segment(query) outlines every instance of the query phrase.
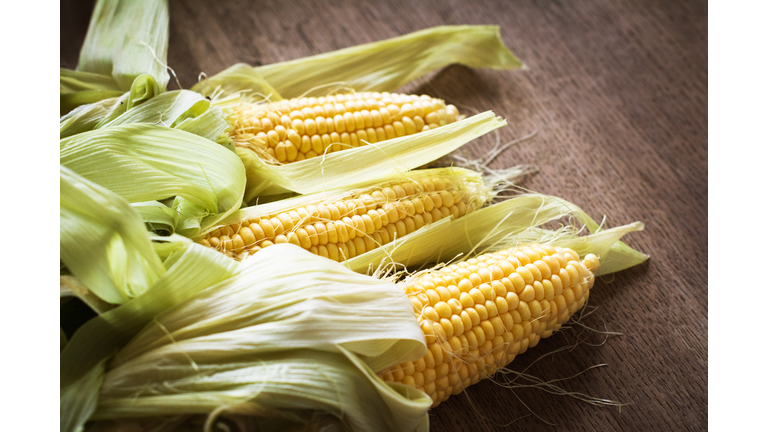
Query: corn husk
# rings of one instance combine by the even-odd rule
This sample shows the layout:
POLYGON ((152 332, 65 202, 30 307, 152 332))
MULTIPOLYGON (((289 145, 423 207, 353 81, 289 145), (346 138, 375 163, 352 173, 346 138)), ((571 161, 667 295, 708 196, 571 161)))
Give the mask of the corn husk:
MULTIPOLYGON (((414 324, 412 307, 395 301, 403 293, 383 280, 354 274, 341 265, 315 256, 292 245, 275 245, 243 261, 232 275, 206 290, 198 279, 192 288, 154 287, 140 297, 99 317, 79 330, 63 352, 63 387, 78 386, 82 398, 92 397, 96 385, 85 388, 83 382, 94 382, 91 372, 117 347, 126 343, 128 335, 134 336, 107 366, 97 408, 87 405, 93 419, 147 418, 190 414, 236 414, 254 416, 261 430, 284 430, 287 426, 322 419, 328 414, 340 417, 347 430, 426 430, 425 412, 432 402, 417 390, 381 383, 373 372, 423 353, 423 335, 408 336, 408 319, 414 324), (334 382, 355 388, 350 394, 340 390, 334 382), (147 324, 140 333, 139 323, 147 324), (385 336, 393 329, 395 337, 385 336)), ((625 246, 615 247, 622 235, 643 228, 639 223, 605 230, 569 202, 541 195, 525 195, 473 213, 483 215, 475 220, 488 222, 475 230, 467 217, 447 223, 452 229, 440 231, 430 226, 430 236, 421 236, 420 246, 434 251, 422 255, 404 254, 399 247, 390 253, 415 265, 418 261, 431 262, 457 248, 478 246, 473 253, 513 246, 521 241, 559 242, 582 253, 599 253, 612 270, 648 258, 625 246), (583 222, 591 234, 583 236, 569 225, 553 231, 540 226, 566 217, 583 222), (618 265, 610 266, 611 256, 617 248, 621 257, 618 265)), ((210 254, 191 267, 198 271, 206 259, 214 260, 213 271, 232 261, 214 251, 192 244, 169 269, 171 274, 191 251, 210 254)), ((83 419, 83 413, 75 413, 70 418, 83 419)))
POLYGON ((99 0, 94 8, 87 35, 81 50, 77 71, 60 68, 60 111, 62 115, 70 112, 80 106, 118 97, 135 85, 136 79, 142 76, 149 76, 154 79, 145 82, 152 85, 152 92, 156 94, 164 91, 169 80, 166 63, 168 40, 168 8, 166 0, 143 0, 139 1, 119 0, 99 0))
POLYGON ((72 93, 84 91, 94 91, 98 90, 109 91, 118 91, 122 94, 124 92, 113 78, 110 76, 84 71, 77 71, 64 68, 60 68, 60 94, 72 93))
POLYGON ((97 365, 87 371, 75 382, 68 386, 62 386, 60 390, 60 431, 80 432, 84 430, 83 427, 95 410, 98 400, 98 391, 93 391, 100 387, 103 381, 106 358, 97 363, 97 365))
POLYGON ((68 339, 63 329, 60 326, 60 351, 62 351, 66 345, 68 341, 68 339))
POLYGON ((72 298, 77 298, 84 303, 94 311, 100 314, 113 309, 115 305, 106 302, 96 295, 76 277, 68 275, 60 276, 60 297, 62 304, 72 298))
POLYGON ((523 68, 523 64, 504 46, 498 26, 444 26, 431 28, 394 38, 304 58, 253 68, 239 64, 200 82, 192 88, 206 95, 226 95, 242 91, 271 95, 270 100, 328 93, 329 85, 341 84, 356 91, 392 91, 413 80, 430 72, 454 63, 462 64, 474 68, 490 68, 499 70, 523 68))
POLYGON ((199 116, 209 108, 210 102, 200 95, 194 92, 181 90, 163 93, 151 98, 140 106, 128 110, 119 116, 99 124, 98 129, 127 124, 154 124, 169 127, 174 127, 177 121, 181 121, 199 116))
POLYGON ((237 147, 237 153, 246 168, 247 184, 244 201, 250 204, 256 197, 293 192, 304 194, 309 194, 389 176, 399 172, 404 172, 426 164, 447 154, 479 136, 506 125, 505 121, 488 111, 451 124, 413 135, 387 140, 380 143, 350 149, 283 165, 272 165, 262 160, 251 150, 237 147))
MULTIPOLYGON (((65 138, 80 133, 99 128, 119 117, 127 111, 139 106, 161 92, 156 82, 150 75, 141 75, 134 80, 129 91, 110 98, 86 105, 80 106, 60 118, 60 138, 65 138)), ((61 98, 64 99, 69 96, 62 94, 61 98)), ((74 93, 74 97, 78 94, 74 93)))
POLYGON ((77 70, 112 77, 119 87, 126 91, 137 76, 144 74, 148 74, 154 77, 160 88, 164 89, 170 79, 166 68, 168 40, 168 6, 166 0, 143 0, 139 1, 117 0, 99 0, 95 6, 86 37, 81 50, 77 70))
MULTIPOLYGON (((146 124, 122 124, 94 130, 60 140, 60 163, 93 182, 111 190, 132 203, 180 198, 173 209, 179 217, 174 226, 179 226, 181 220, 184 224, 184 232, 191 236, 201 229, 223 218, 240 207, 245 183, 245 175, 242 163, 232 151, 212 141, 178 129, 146 124)), ((181 123, 196 122, 197 118, 188 118, 181 123)))
POLYGON ((162 264, 153 250, 142 221, 126 201, 112 192, 61 166, 60 171, 60 254, 62 262, 92 293, 105 302, 113 304, 120 304, 143 293, 160 278, 164 271, 162 264))
POLYGON ((104 99, 94 103, 83 105, 71 110, 67 110, 67 114, 61 117, 60 122, 60 139, 95 129, 99 122, 111 115, 117 111, 124 112, 125 102, 128 97, 128 93, 122 93, 121 96, 104 99))
POLYGON ((202 290, 234 275, 236 270, 236 263, 211 250, 193 244, 186 248, 165 273, 143 294, 118 307, 98 316, 78 329, 61 353, 60 364, 60 411, 61 431, 79 431, 96 408, 96 403, 107 360, 156 315, 194 295, 202 290))
POLYGON ((525 242, 544 242, 572 248, 580 254, 593 253, 600 257, 602 263, 597 274, 608 274, 636 265, 646 260, 648 256, 632 249, 618 241, 625 233, 642 230, 643 225, 637 222, 606 231, 577 206, 559 198, 540 194, 525 194, 474 212, 456 220, 444 219, 385 245, 344 262, 345 266, 359 272, 372 272, 378 268, 405 266, 413 270, 428 264, 450 261, 482 253, 506 249, 525 242), (568 219, 568 225, 557 230, 539 228, 545 224, 563 220, 568 219), (593 234, 590 236, 579 236, 579 234, 593 234))
POLYGON ((62 354, 62 430, 72 430, 92 413, 91 397, 100 389, 94 376, 102 376, 104 381, 94 419, 161 416, 182 413, 208 413, 215 411, 275 417, 272 426, 311 420, 314 415, 329 414, 341 417, 343 422, 355 430, 387 430, 392 431, 425 430, 429 398, 415 389, 385 384, 373 373, 398 362, 421 357, 427 347, 404 293, 390 283, 354 273, 341 266, 289 245, 276 245, 233 271, 234 262, 211 250, 192 244, 166 275, 184 276, 184 283, 159 283, 140 297, 89 322, 76 333, 62 354), (191 252, 198 258, 206 256, 222 269, 224 263, 232 264, 218 275, 232 274, 215 285, 208 273, 216 273, 216 265, 201 265, 204 260, 186 259, 191 252), (131 333, 135 334, 139 324, 149 324, 111 360, 106 376, 102 363, 131 333), (87 407, 65 412, 63 406, 87 407))
POLYGON ((124 92, 117 84, 111 76, 107 76, 85 72, 74 71, 62 68, 60 70, 60 114, 65 114, 82 105, 94 103, 107 99, 121 96, 124 92))

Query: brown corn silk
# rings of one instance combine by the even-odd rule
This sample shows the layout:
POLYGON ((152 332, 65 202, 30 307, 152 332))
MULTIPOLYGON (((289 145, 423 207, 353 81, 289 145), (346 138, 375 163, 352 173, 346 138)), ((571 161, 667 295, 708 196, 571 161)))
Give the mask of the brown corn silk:
POLYGON ((433 399, 433 409, 451 395, 459 394, 467 387, 493 375, 497 370, 509 364, 514 358, 558 330, 587 300, 599 262, 595 255, 589 253, 581 262, 577 253, 570 249, 537 244, 531 244, 493 253, 485 254, 438 269, 424 272, 402 285, 402 290, 408 295, 425 336, 428 350, 423 358, 391 367, 378 373, 385 381, 403 383, 421 389, 433 399))
POLYGON ((213 248, 239 261, 273 244, 292 243, 315 254, 340 262, 357 256, 412 233, 426 225, 448 217, 459 218, 486 204, 493 196, 490 187, 470 181, 471 171, 446 169, 427 170, 404 177, 399 175, 396 180, 389 180, 329 199, 319 199, 313 203, 284 207, 274 212, 252 216, 245 216, 238 221, 219 227, 196 240, 200 245, 213 248))
POLYGON ((303 97, 272 102, 267 100, 256 102, 243 101, 229 108, 230 136, 236 146, 252 150, 265 161, 275 163, 289 163, 347 149, 426 131, 459 120, 460 116, 456 107, 426 95, 419 96, 392 93, 361 92, 320 97, 303 97))

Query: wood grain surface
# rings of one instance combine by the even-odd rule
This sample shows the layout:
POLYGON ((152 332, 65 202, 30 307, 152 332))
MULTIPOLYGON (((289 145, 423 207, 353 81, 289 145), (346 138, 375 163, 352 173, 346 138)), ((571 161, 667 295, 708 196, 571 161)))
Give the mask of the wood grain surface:
MULTIPOLYGON (((517 358, 510 366, 545 380, 568 378, 596 364, 608 365, 557 383, 565 390, 624 402, 622 409, 593 406, 569 396, 557 396, 532 388, 507 389, 485 380, 430 412, 431 431, 558 430, 586 431, 601 430, 704 430, 707 426, 708 309, 707 278, 707 3, 703 1, 457 1, 282 1, 171 1, 169 61, 184 89, 193 86, 201 70, 211 75, 235 63, 269 64, 392 37, 432 26, 450 24, 499 24, 506 44, 527 64, 529 71, 472 70, 454 65, 409 85, 406 90, 443 97, 458 106, 493 111, 507 119, 510 125, 499 132, 503 143, 537 130, 538 136, 501 154, 491 166, 499 168, 521 163, 539 164, 542 172, 525 182, 524 187, 573 201, 597 219, 606 214, 609 227, 642 220, 647 230, 630 235, 625 242, 653 257, 646 264, 598 281, 588 302, 599 309, 583 320, 588 326, 623 333, 596 347, 584 344, 534 362, 541 355, 575 342, 577 330, 543 340, 536 348, 517 358)), ((61 66, 75 67, 94 2, 63 1, 61 5, 61 66)), ((465 151, 478 157, 494 144, 492 135, 467 144, 465 151)), ((581 335, 593 346, 603 342, 602 335, 588 332, 581 335)))

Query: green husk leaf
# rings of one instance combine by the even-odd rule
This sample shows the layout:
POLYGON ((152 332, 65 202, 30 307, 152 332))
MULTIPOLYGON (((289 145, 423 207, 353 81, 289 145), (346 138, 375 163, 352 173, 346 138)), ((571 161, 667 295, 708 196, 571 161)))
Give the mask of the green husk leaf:
POLYGON ((155 251, 162 260, 165 267, 169 268, 179 259, 186 249, 192 242, 192 240, 184 236, 177 234, 172 234, 169 236, 161 236, 154 234, 150 234, 155 251))
POLYGON ((88 322, 76 332, 63 352, 61 361, 62 385, 67 385, 73 382, 104 358, 114 355, 113 350, 120 347, 144 327, 154 316, 201 291, 236 274, 237 263, 210 249, 191 243, 183 253, 153 286, 142 295, 88 322))
POLYGON ((204 112, 193 118, 192 117, 180 118, 175 121, 173 126, 177 129, 186 131, 218 143, 234 153, 236 147, 226 133, 231 127, 227 121, 223 111, 217 107, 212 106, 204 112))
POLYGON ((342 431, 428 431, 427 411, 431 403, 431 398, 414 388, 399 384, 384 383, 367 365, 343 347, 337 347, 341 354, 303 350, 298 350, 260 355, 258 360, 213 366, 204 368, 205 377, 173 380, 169 385, 178 386, 179 394, 147 395, 137 398, 124 396, 103 398, 93 419, 159 415, 158 413, 176 414, 189 413, 210 414, 209 421, 218 414, 247 415, 258 431, 282 431, 332 415, 341 420, 342 431))
POLYGON ((214 223, 240 207, 245 183, 245 172, 242 164, 236 155, 216 143, 187 132, 160 126, 141 124, 128 124, 90 131, 60 140, 60 163, 88 179, 113 191, 132 203, 163 200, 175 197, 182 197, 188 205, 175 208, 181 219, 194 219, 199 222, 206 216, 213 215, 202 222, 203 226, 214 223))
POLYGON ((254 68, 246 64, 239 63, 232 66, 210 78, 206 78, 193 86, 192 90, 200 93, 205 96, 216 98, 223 96, 233 95, 239 92, 246 92, 254 97, 274 101, 282 100, 280 94, 265 80, 261 76, 254 68))
POLYGON ((106 359, 99 362, 76 380, 60 389, 60 431, 65 432, 80 432, 84 430, 83 426, 95 411, 97 406, 98 398, 98 389, 101 385, 103 380, 106 363, 106 359))
POLYGON ((245 164, 248 181, 244 201, 251 202, 255 197, 292 192, 308 194, 354 184, 411 170, 441 157, 475 138, 505 125, 505 121, 488 111, 454 123, 413 135, 387 140, 380 143, 350 149, 283 165, 272 165, 265 162, 249 149, 237 148, 237 153, 245 164))
POLYGON ((157 82, 160 89, 165 89, 170 77, 166 69, 168 37, 168 8, 166 0, 147 0, 139 1, 117 0, 99 0, 95 6, 86 37, 81 50, 77 70, 112 77, 122 91, 128 90, 137 77, 144 74, 150 74, 157 82))
POLYGON ((156 317, 155 324, 148 327, 117 355, 112 364, 116 367, 149 351, 165 347, 144 358, 146 365, 165 360, 180 348, 188 355, 201 361, 214 357, 236 357, 249 350, 256 350, 260 353, 309 347, 332 352, 339 343, 362 357, 377 371, 402 361, 420 358, 424 353, 423 338, 403 292, 390 283, 354 273, 338 264, 332 263, 298 248, 275 245, 258 254, 258 259, 248 259, 241 264, 238 276, 200 294, 193 299, 156 317), (214 353, 206 350, 198 351, 197 339, 215 334, 222 346, 231 346, 226 353, 214 353), (358 325, 360 318, 367 322, 374 317, 387 318, 362 327, 358 325), (169 334, 175 342, 172 346, 167 345, 169 334), (350 308, 357 312, 354 316, 344 312, 350 308))
POLYGON ((112 99, 120 96, 124 93, 119 90, 86 90, 70 93, 64 93, 60 94, 60 114, 63 115, 82 105, 97 103, 105 99, 112 99))
POLYGON ((97 128, 98 124, 108 118, 114 118, 125 112, 129 93, 126 93, 119 97, 105 99, 95 103, 80 106, 70 111, 60 119, 60 139, 64 138, 97 128))
POLYGON ((60 166, 60 256, 67 268, 94 294, 108 303, 120 304, 139 295, 161 277, 165 270, 153 250, 140 217, 121 197, 79 175, 68 168, 60 166))
POLYGON ((234 145, 226 134, 230 127, 220 107, 211 106, 210 102, 198 93, 185 90, 167 92, 154 96, 153 79, 147 75, 137 78, 135 91, 124 94, 119 98, 114 98, 79 107, 60 119, 60 139, 91 130, 127 124, 148 124, 161 125, 186 131, 218 143, 234 152, 234 145))
POLYGON ((176 197, 169 206, 157 201, 153 201, 131 204, 139 213, 149 229, 155 232, 167 235, 177 233, 188 237, 192 237, 198 234, 201 230, 201 218, 188 218, 181 216, 187 214, 205 214, 205 210, 201 207, 196 205, 181 197, 176 197))
POLYGON ((94 311, 99 314, 106 312, 117 306, 106 302, 97 296, 75 277, 67 275, 65 275, 60 277, 60 298, 64 299, 73 297, 77 297, 94 311))
POLYGON ((523 68, 523 64, 504 46, 498 26, 444 26, 431 28, 394 38, 304 58, 253 68, 251 73, 243 64, 236 65, 196 85, 193 89, 209 96, 215 93, 224 94, 246 90, 290 98, 313 94, 314 89, 320 94, 327 93, 329 85, 342 84, 357 91, 392 91, 412 80, 450 64, 456 63, 475 68, 490 68, 499 70, 523 68))
POLYGON ((68 341, 67 337, 63 329, 60 326, 60 351, 62 351, 66 345, 68 341))
POLYGON ((636 250, 621 242, 617 242, 612 245, 610 250, 605 257, 601 260, 600 267, 596 274, 599 276, 613 273, 621 271, 639 264, 648 260, 650 256, 636 250))
MULTIPOLYGON (((130 87, 129 96, 126 111, 145 102, 164 91, 164 88, 161 88, 159 83, 150 75, 144 74, 134 79, 130 87)), ((110 121, 108 118, 105 122, 110 121)))
MULTIPOLYGON (((649 256, 633 249, 619 241, 627 233, 644 230, 644 226, 640 221, 608 229, 600 229, 596 233, 587 235, 579 235, 578 229, 571 226, 562 228, 558 230, 549 230, 538 228, 531 228, 514 236, 515 242, 524 243, 545 243, 557 246, 571 248, 581 256, 591 253, 600 257, 600 265, 596 275, 604 275, 614 273, 639 264, 647 260, 649 256)), ((499 250, 498 245, 491 250, 499 250)), ((513 245, 508 243, 505 247, 513 245)))
POLYGON ((237 264, 216 252, 192 243, 162 277, 142 295, 89 321, 77 331, 61 353, 60 363, 61 411, 62 431, 78 431, 88 419, 93 411, 101 383, 104 362, 114 355, 115 351, 125 344, 160 312, 181 302, 204 289, 230 277, 235 274, 237 264))
POLYGON ((122 91, 116 81, 109 75, 105 75, 82 71, 75 71, 64 68, 60 68, 60 94, 69 93, 92 90, 107 90, 122 91))
POLYGON ((364 272, 375 270, 377 265, 387 266, 395 264, 415 269, 428 264, 467 258, 481 253, 509 248, 523 242, 562 242, 582 253, 594 253, 602 259, 607 258, 608 262, 605 267, 601 264, 599 274, 605 274, 638 264, 647 259, 646 255, 633 250, 619 242, 619 238, 629 232, 642 230, 642 224, 634 223, 603 233, 598 224, 579 208, 573 204, 559 198, 538 194, 527 194, 518 196, 474 212, 456 220, 445 219, 427 226, 409 235, 366 253, 344 262, 345 266, 355 271, 364 272), (563 218, 570 218, 572 222, 579 224, 594 236, 584 238, 578 236, 581 230, 570 225, 555 231, 536 228, 549 222, 557 222, 563 218), (620 254, 612 258, 614 246, 620 254))
POLYGON ((198 93, 187 90, 180 90, 163 93, 147 99, 147 95, 143 95, 132 103, 135 105, 119 116, 100 122, 97 127, 102 128, 128 124, 147 124, 160 125, 185 131, 219 143, 234 152, 234 146, 225 133, 230 127, 221 109, 217 107, 212 107, 210 101, 205 98, 198 93), (136 105, 137 101, 141 101, 140 105, 136 105))
POLYGON ((426 350, 422 333, 406 297, 398 287, 388 282, 353 273, 343 267, 291 245, 276 245, 241 263, 238 275, 226 280, 163 312, 117 354, 111 363, 101 393, 100 407, 93 418, 98 419, 220 412, 249 414, 269 417, 276 414, 294 419, 311 420, 315 412, 335 415, 353 430, 413 431, 424 419, 431 400, 418 390, 384 384, 374 373, 399 362, 420 358, 426 350))
MULTIPOLYGON (((60 120, 60 138, 63 138, 102 127, 108 124, 124 114, 128 109, 137 107, 160 92, 155 81, 150 75, 143 75, 136 78, 129 92, 117 92, 116 97, 112 97, 79 106, 71 111, 62 109, 62 112, 68 112, 60 120)), ((61 94, 62 102, 66 97, 77 98, 82 92, 65 95, 61 94)))
POLYGON ((145 202, 133 203, 131 205, 139 214, 149 230, 155 232, 173 234, 175 231, 177 216, 173 208, 167 206, 157 201, 149 201, 145 202))
POLYGON ((128 110, 118 117, 98 126, 102 128, 126 124, 149 124, 162 125, 168 127, 174 127, 177 119, 184 119, 193 118, 202 114, 209 108, 210 102, 197 93, 186 90, 179 90, 160 94, 149 99, 139 106, 128 110))

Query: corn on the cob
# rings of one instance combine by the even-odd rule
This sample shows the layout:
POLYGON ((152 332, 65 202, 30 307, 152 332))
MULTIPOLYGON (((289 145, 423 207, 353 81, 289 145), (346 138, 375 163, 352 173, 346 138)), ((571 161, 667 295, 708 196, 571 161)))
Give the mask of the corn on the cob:
POLYGON ((418 174, 411 179, 386 182, 339 199, 293 208, 283 209, 278 213, 258 216, 218 228, 196 241, 205 246, 214 248, 233 258, 240 260, 266 247, 280 243, 292 243, 313 253, 339 262, 349 259, 418 230, 425 225, 449 216, 458 218, 484 205, 491 195, 488 188, 471 187, 462 176, 445 173, 426 176, 418 174))
POLYGON ((329 153, 429 130, 459 120, 457 107, 426 95, 420 96, 389 93, 363 92, 322 97, 299 98, 265 103, 243 103, 231 108, 229 119, 232 129, 230 136, 237 146, 250 149, 267 161, 283 163, 295 162, 329 153))
POLYGON ((425 336, 428 350, 424 358, 394 366, 378 374, 386 381, 405 383, 424 391, 432 398, 434 408, 451 395, 460 393, 464 388, 492 375, 497 369, 510 363, 514 358, 557 330, 586 302, 599 262, 595 255, 589 253, 582 262, 573 250, 533 244, 485 255, 425 273, 404 284, 403 289, 411 301, 425 336))

